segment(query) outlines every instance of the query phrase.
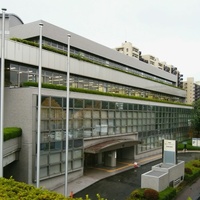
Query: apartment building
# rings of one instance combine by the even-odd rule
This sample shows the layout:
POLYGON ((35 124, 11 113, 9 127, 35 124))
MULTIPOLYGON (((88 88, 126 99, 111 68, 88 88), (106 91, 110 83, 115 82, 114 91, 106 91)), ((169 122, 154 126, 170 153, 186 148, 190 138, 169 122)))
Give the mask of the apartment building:
POLYGON ((116 47, 115 50, 116 50, 121 53, 122 53, 131 57, 135 57, 135 58, 139 59, 140 53, 139 48, 136 47, 131 44, 133 43, 125 41, 120 47, 116 47))
POLYGON ((40 176, 41 185, 49 189, 60 187, 64 184, 66 150, 65 145, 66 137, 69 139, 68 158, 68 182, 82 176, 86 167, 101 164, 112 167, 116 167, 116 162, 120 159, 136 159, 160 153, 163 139, 174 139, 181 141, 188 137, 188 121, 190 117, 192 107, 185 104, 186 92, 177 87, 177 77, 173 74, 167 72, 132 57, 128 56, 50 23, 41 20, 25 24, 19 17, 13 14, 6 14, 6 22, 5 59, 5 106, 4 127, 14 126, 21 127, 23 131, 21 149, 19 156, 19 160, 6 167, 5 171, 16 179, 31 184, 35 184, 36 176, 36 167, 37 145, 39 145, 41 153, 40 176), (43 84, 41 100, 41 143, 37 144, 37 130, 38 94, 37 84, 38 80, 39 47, 39 23, 43 23, 42 40, 43 45, 42 54, 42 80, 43 84), (67 59, 66 53, 70 53, 70 78, 69 111, 66 105, 67 59), (69 112, 69 134, 66 136, 66 112, 69 112), (70 52, 67 52, 68 48, 67 34, 71 34, 70 52))
POLYGON ((149 54, 145 55, 143 55, 141 51, 137 48, 132 45, 132 43, 125 41, 125 43, 121 43, 123 44, 119 47, 115 48, 115 50, 119 51, 119 52, 129 56, 134 57, 140 60, 141 61, 151 65, 167 72, 173 74, 177 76, 177 86, 181 88, 182 88, 182 79, 183 75, 177 70, 177 68, 172 65, 170 65, 163 61, 160 61, 159 58, 158 58, 154 56, 149 54))
POLYGON ((186 81, 183 81, 183 89, 186 90, 186 103, 191 104, 195 101, 197 101, 200 97, 200 82, 196 81, 198 82, 195 82, 193 77, 188 77, 186 81))

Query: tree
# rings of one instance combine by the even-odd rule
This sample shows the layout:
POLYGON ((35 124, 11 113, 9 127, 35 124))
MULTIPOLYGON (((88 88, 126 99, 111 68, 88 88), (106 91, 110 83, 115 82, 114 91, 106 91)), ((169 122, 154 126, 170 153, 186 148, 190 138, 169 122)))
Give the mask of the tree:
POLYGON ((193 129, 198 135, 199 137, 200 135, 200 99, 196 101, 193 103, 193 109, 191 123, 193 129))

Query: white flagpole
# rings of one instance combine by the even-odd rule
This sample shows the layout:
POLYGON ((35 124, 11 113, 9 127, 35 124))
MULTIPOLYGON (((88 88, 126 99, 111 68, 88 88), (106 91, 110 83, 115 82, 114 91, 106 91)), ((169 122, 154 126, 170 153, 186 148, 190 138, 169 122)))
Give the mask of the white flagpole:
POLYGON ((2 10, 2 28, 1 33, 2 37, 1 44, 1 95, 0 112, 0 177, 3 177, 3 148, 4 132, 3 134, 4 126, 3 128, 4 124, 4 85, 5 65, 4 61, 5 63, 5 13, 6 9, 4 7, 2 10))
POLYGON ((65 167, 65 187, 64 189, 65 195, 67 198, 68 188, 68 138, 69 122, 69 89, 70 70, 70 41, 71 36, 72 35, 68 34, 68 44, 67 61, 67 80, 66 85, 67 89, 66 104, 66 150, 65 167))
POLYGON ((36 171, 37 169, 36 178, 36 184, 38 189, 40 186, 40 145, 41 129, 41 85, 42 69, 42 29, 43 25, 41 22, 39 25, 40 29, 39 44, 39 72, 38 77, 39 75, 38 86, 38 118, 37 123, 38 121, 37 132, 37 164, 36 171))

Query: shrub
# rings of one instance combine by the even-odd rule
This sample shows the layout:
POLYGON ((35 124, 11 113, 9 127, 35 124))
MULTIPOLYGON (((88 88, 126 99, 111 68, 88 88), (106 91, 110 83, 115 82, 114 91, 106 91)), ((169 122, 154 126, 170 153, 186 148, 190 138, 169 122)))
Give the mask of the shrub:
POLYGON ((193 163, 193 166, 197 168, 200 168, 200 164, 198 163, 193 163))
POLYGON ((167 187, 166 189, 160 192, 159 193, 159 200, 169 200, 173 199, 176 195, 176 189, 172 187, 167 187))
POLYGON ((8 128, 4 128, 4 141, 6 141, 13 138, 20 137, 22 134, 22 129, 17 127, 6 127, 8 128))
POLYGON ((185 173, 190 175, 193 174, 192 169, 191 169, 187 167, 185 169, 185 173))
POLYGON ((147 188, 144 192, 144 198, 147 200, 158 200, 159 198, 159 194, 156 190, 148 188, 148 190, 147 188))
MULTIPOLYGON (((51 191, 48 190, 41 187, 39 188, 34 187, 33 185, 29 185, 25 183, 16 181, 11 177, 10 179, 2 178, 1 176, 0 181, 0 199, 3 200, 11 199, 14 200, 20 200, 18 199, 29 200, 31 199, 36 200, 83 200, 82 196, 81 198, 65 197, 64 195, 51 191)), ((103 198, 101 198, 99 194, 97 194, 97 200, 107 200, 103 198)), ((84 200, 91 200, 87 194, 86 197, 85 196, 84 200)))
POLYGON ((127 199, 128 200, 139 200, 144 199, 144 190, 146 189, 137 189, 133 191, 127 199))

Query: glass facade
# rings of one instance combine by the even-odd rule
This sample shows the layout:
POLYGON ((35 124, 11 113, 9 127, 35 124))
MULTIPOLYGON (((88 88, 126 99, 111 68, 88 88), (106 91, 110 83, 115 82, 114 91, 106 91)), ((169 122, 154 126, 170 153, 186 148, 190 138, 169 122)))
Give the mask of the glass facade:
MULTIPOLYGON (((65 173, 66 144, 66 99, 58 97, 50 97, 42 96, 41 121, 41 142, 40 146, 41 152, 41 166, 40 177, 43 178, 58 175, 65 173)), ((83 139, 82 134, 73 134, 69 133, 68 140, 68 172, 83 168, 83 139)))
MULTIPOLYGON (((131 133, 138 133, 139 138, 142 142, 142 144, 137 146, 137 153, 141 153, 161 147, 162 143, 162 139, 174 139, 181 141, 187 137, 188 129, 188 119, 190 119, 190 109, 159 106, 153 106, 142 104, 127 103, 119 102, 95 100, 71 98, 69 106, 69 161, 68 159, 69 172, 83 167, 83 138, 92 138, 106 136, 121 135, 131 133)), ((42 177, 44 177, 63 173, 65 169, 65 148, 66 126, 66 98, 60 97, 42 96, 41 131, 42 173, 42 177)))
MULTIPOLYGON (((77 88, 81 88, 90 90, 94 90, 104 92, 114 93, 118 94, 122 94, 130 96, 135 96, 147 98, 160 99, 168 101, 184 102, 184 98, 182 98, 165 94, 155 92, 143 89, 112 83, 85 77, 70 74, 70 87, 77 88)), ((30 82, 38 82, 38 72, 37 68, 30 66, 19 64, 14 63, 10 63, 6 68, 6 78, 5 78, 7 86, 20 87, 21 83, 29 81, 30 82)), ((45 83, 58 85, 62 85, 66 86, 66 73, 55 71, 44 69, 43 68, 42 75, 42 82, 45 83)))

